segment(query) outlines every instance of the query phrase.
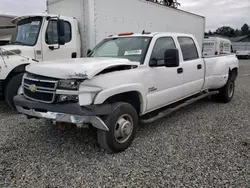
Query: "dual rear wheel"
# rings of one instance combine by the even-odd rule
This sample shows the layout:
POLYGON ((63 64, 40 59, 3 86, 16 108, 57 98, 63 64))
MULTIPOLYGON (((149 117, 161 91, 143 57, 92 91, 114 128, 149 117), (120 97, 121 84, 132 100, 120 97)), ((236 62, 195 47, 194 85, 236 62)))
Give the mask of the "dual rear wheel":
POLYGON ((236 76, 234 75, 230 75, 230 76, 225 86, 220 89, 219 88, 219 93, 215 95, 211 96, 213 100, 214 99, 216 101, 225 103, 229 103, 232 99, 234 95, 235 91, 235 80, 236 76))

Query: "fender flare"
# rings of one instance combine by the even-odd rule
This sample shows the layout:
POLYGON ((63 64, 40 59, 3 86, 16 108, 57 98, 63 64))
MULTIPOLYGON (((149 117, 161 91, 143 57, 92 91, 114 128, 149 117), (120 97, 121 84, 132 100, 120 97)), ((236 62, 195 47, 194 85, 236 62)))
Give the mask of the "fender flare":
POLYGON ((10 71, 5 79, 5 83, 6 83, 11 79, 13 75, 27 71, 26 70, 26 66, 30 65, 28 64, 30 63, 24 63, 26 64, 17 65, 19 66, 15 67, 10 71))
POLYGON ((122 85, 114 87, 107 89, 104 90, 97 94, 94 99, 94 104, 102 104, 109 98, 116 95, 128 92, 134 92, 132 91, 138 92, 140 100, 141 106, 141 113, 143 114, 146 110, 147 99, 146 96, 145 89, 142 84, 125 84, 127 85, 122 85))

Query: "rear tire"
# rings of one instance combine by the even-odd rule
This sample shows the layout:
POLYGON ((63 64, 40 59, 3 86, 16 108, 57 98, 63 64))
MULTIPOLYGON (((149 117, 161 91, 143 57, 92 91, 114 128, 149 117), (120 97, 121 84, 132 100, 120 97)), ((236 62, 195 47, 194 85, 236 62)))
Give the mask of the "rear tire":
POLYGON ((5 100, 8 105, 11 109, 16 110, 16 109, 13 98, 18 94, 19 87, 21 86, 22 78, 24 74, 25 73, 21 73, 19 74, 18 74, 11 78, 7 84, 5 88, 5 92, 4 93, 5 100))
POLYGON ((124 151, 131 145, 134 139, 138 125, 138 117, 137 112, 133 106, 127 103, 121 102, 117 102, 119 103, 114 103, 112 106, 112 110, 111 114, 110 114, 104 118, 103 119, 105 123, 108 127, 110 131, 97 130, 97 135, 100 146, 108 152, 111 153, 116 153, 124 151))
POLYGON ((235 76, 233 75, 231 75, 228 80, 225 86, 220 89, 219 88, 219 93, 215 95, 212 95, 211 98, 216 101, 224 103, 229 103, 232 99, 234 95, 235 89, 235 76))

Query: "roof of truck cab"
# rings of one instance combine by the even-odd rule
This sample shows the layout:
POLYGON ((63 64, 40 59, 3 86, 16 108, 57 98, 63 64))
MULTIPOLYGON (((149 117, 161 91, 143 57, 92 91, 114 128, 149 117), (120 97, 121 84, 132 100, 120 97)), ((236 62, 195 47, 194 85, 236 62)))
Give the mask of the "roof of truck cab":
POLYGON ((53 14, 43 13, 39 13, 37 14, 32 14, 24 15, 17 17, 15 17, 12 21, 12 23, 16 23, 21 20, 26 18, 39 17, 49 17, 47 16, 55 17, 59 17, 63 19, 67 19, 68 20, 73 19, 73 17, 70 17, 53 14))
POLYGON ((178 37, 179 36, 186 36, 193 37, 193 35, 191 34, 180 33, 172 32, 153 32, 149 34, 136 33, 129 35, 125 35, 121 36, 117 35, 113 35, 109 37, 106 38, 110 38, 123 37, 153 37, 157 35, 161 35, 174 36, 178 37))

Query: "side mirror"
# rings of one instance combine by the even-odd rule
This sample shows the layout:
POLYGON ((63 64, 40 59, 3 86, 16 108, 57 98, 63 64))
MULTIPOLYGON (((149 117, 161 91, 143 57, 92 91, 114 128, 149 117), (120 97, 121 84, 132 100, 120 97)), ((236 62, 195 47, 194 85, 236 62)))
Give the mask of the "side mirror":
POLYGON ((58 39, 58 44, 61 45, 65 45, 65 27, 64 23, 65 24, 64 20, 59 19, 57 22, 58 39))
POLYGON ((178 49, 169 49, 165 51, 164 56, 165 66, 168 67, 178 67, 179 65, 179 53, 178 49))
POLYGON ((178 67, 179 65, 179 53, 178 49, 169 49, 165 51, 163 55, 164 55, 163 58, 151 58, 150 63, 149 61, 149 66, 152 67, 159 67, 163 66, 168 67, 178 67))
POLYGON ((152 67, 158 67, 159 66, 158 61, 158 59, 154 58, 152 58, 149 62, 149 66, 152 67))

